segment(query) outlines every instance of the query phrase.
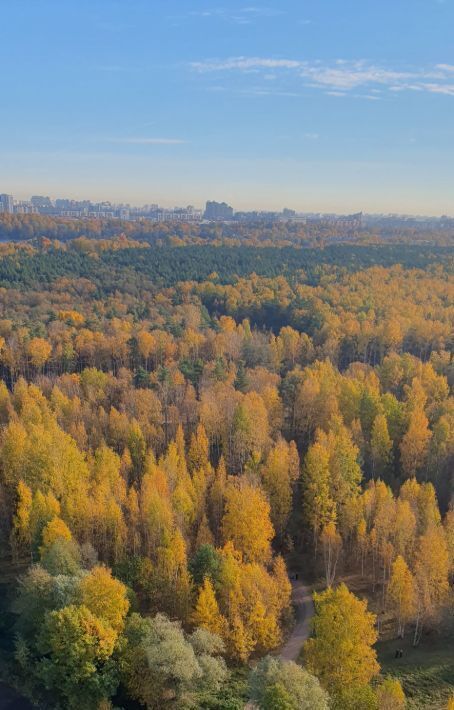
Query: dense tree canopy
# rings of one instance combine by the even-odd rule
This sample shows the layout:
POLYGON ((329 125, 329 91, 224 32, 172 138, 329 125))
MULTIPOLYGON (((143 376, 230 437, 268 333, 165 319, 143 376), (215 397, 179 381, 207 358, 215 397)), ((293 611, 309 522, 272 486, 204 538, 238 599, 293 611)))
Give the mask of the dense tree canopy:
POLYGON ((452 508, 454 447, 452 247, 376 243, 314 247, 323 236, 283 232, 279 246, 269 244, 275 228, 240 230, 237 236, 222 229, 135 225, 118 234, 116 226, 1 219, 8 234, 50 237, 25 244, 3 244, 0 253, 0 563, 7 574, 12 609, 4 636, 10 648, 8 674, 41 706, 103 708, 136 700, 146 707, 225 707, 236 677, 231 668, 258 661, 238 704, 249 697, 261 707, 386 707, 402 707, 402 689, 391 679, 376 679, 379 669, 373 646, 380 630, 370 610, 342 582, 349 574, 359 578, 373 604, 390 616, 390 634, 423 643, 424 632, 442 627, 451 604, 454 563, 454 514, 452 508), (279 648, 291 625, 291 590, 285 561, 308 568, 328 588, 317 595, 314 635, 305 647, 304 669, 268 656, 279 648))

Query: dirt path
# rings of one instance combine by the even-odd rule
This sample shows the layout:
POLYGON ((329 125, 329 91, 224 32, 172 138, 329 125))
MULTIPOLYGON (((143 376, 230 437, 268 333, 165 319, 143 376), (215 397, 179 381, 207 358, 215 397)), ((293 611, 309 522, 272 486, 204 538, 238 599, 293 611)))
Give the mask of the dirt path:
POLYGON ((311 632, 311 621, 314 614, 314 607, 312 599, 312 588, 301 581, 292 582, 292 600, 294 605, 296 618, 296 624, 291 635, 281 651, 280 656, 285 660, 296 661, 298 657, 303 644, 308 638, 311 632))

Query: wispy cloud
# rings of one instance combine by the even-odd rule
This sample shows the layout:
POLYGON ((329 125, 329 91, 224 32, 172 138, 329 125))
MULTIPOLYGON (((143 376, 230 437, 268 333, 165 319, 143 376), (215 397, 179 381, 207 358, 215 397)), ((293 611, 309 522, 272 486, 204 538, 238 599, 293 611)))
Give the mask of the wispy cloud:
POLYGON ((422 85, 422 89, 432 93, 446 95, 450 96, 454 96, 454 84, 444 84, 426 83, 422 85))
POLYGON ((285 14, 283 10, 274 7, 264 6, 246 6, 237 11, 242 15, 246 15, 258 17, 274 17, 279 16, 285 14))
POLYGON ((292 97, 297 98, 301 95, 297 92, 283 91, 277 89, 257 88, 252 87, 248 89, 243 89, 238 91, 239 94, 254 97, 280 96, 287 97, 292 97))
POLYGON ((218 19, 231 22, 238 24, 250 24, 255 20, 262 18, 274 18, 285 13, 281 10, 274 7, 250 5, 233 10, 222 7, 207 8, 202 10, 192 11, 188 14, 192 16, 209 19, 218 19))
POLYGON ((355 62, 350 62, 339 60, 332 66, 327 66, 320 63, 311 64, 304 62, 300 64, 300 76, 308 79, 316 85, 325 86, 331 89, 348 90, 355 89, 360 87, 378 85, 387 85, 401 81, 406 81, 413 76, 407 72, 402 72, 386 69, 371 65, 361 61, 355 62))
POLYGON ((199 62, 192 62, 191 67, 195 70, 201 72, 208 72, 232 70, 239 70, 243 71, 265 69, 297 69, 301 67, 301 62, 295 60, 283 59, 261 58, 254 57, 250 58, 246 57, 236 57, 223 60, 211 60, 199 62))
POLYGON ((107 139, 106 138, 107 142, 120 144, 141 145, 180 145, 187 142, 183 140, 178 138, 152 137, 118 137, 116 138, 111 138, 107 139))
POLYGON ((374 101, 379 100, 385 92, 418 91, 450 96, 454 94, 454 85, 453 81, 454 65, 446 64, 437 64, 431 67, 421 68, 410 67, 398 68, 378 65, 364 60, 352 61, 339 59, 331 63, 319 61, 307 61, 290 58, 260 57, 239 56, 222 59, 210 59, 191 63, 191 68, 198 73, 218 73, 235 72, 261 74, 264 80, 268 80, 272 69, 274 79, 281 78, 287 82, 286 89, 288 89, 288 82, 292 81, 292 93, 298 88, 307 88, 318 89, 331 96, 343 96, 347 95, 374 101))
POLYGON ((445 72, 454 72, 454 65, 448 64, 439 64, 435 66, 438 69, 445 72))

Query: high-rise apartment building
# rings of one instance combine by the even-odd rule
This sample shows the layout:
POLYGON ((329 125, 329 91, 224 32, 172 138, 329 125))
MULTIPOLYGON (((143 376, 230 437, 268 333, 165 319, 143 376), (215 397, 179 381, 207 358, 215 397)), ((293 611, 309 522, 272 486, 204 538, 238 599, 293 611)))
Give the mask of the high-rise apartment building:
POLYGON ((39 209, 52 209, 52 200, 47 196, 43 196, 35 195, 32 196, 30 201, 33 206, 39 209))
POLYGON ((229 220, 233 218, 233 209, 231 206, 224 202, 221 203, 213 201, 207 201, 204 216, 206 220, 220 221, 229 220))
POLYGON ((13 213, 14 209, 14 203, 12 195, 4 194, 0 194, 0 212, 7 213, 13 213))

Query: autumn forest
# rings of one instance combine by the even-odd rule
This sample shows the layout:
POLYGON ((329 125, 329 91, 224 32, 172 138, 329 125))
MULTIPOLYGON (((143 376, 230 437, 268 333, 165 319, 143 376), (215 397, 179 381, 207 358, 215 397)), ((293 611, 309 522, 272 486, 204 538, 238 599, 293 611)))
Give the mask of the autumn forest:
POLYGON ((406 707, 444 710, 454 706, 454 497, 454 292, 452 235, 363 233, 347 240, 319 229, 291 226, 214 226, 95 223, 6 214, 0 223, 0 679, 33 707, 90 710, 160 708, 220 710, 398 710, 406 707), (304 589, 310 599, 299 607, 297 594, 304 589), (436 670, 428 667, 436 652, 441 658, 436 670), (302 632, 302 614, 310 615, 307 632, 302 632), (297 644, 294 655, 286 651, 290 638, 297 644))

